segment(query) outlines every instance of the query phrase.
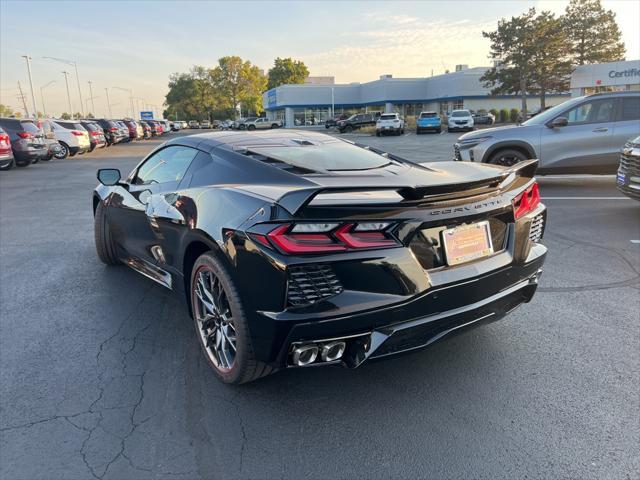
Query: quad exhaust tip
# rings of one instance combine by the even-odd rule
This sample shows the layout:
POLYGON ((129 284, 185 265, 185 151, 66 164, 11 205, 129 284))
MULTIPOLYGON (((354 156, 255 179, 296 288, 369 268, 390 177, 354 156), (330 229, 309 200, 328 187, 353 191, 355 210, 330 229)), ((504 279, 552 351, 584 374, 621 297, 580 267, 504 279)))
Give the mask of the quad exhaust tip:
POLYGON ((333 362, 337 361, 341 359, 346 349, 346 342, 343 340, 328 341, 330 342, 318 343, 312 342, 298 345, 291 351, 291 361, 294 366, 305 366, 316 363, 317 364, 333 362))

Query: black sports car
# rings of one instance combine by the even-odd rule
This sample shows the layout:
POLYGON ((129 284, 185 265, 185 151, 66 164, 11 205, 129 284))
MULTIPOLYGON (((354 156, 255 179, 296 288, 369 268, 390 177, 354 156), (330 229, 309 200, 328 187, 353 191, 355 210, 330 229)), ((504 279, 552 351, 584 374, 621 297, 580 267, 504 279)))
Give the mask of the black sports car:
POLYGON ((334 364, 356 367, 368 359, 376 359, 418 349, 471 326, 499 319, 533 297, 547 250, 541 243, 547 214, 533 176, 537 163, 534 159, 509 168, 473 163, 449 162, 417 164, 383 152, 318 133, 282 130, 259 132, 217 132, 174 138, 148 155, 123 181, 117 169, 100 169, 93 200, 97 254, 105 264, 125 264, 169 289, 184 292, 203 352, 220 380, 230 383, 248 382, 282 368, 334 364))

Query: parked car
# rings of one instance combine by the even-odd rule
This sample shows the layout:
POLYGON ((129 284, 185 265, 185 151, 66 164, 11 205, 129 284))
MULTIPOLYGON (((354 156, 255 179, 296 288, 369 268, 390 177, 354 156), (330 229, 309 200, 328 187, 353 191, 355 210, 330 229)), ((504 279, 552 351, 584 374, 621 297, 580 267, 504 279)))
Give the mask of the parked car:
POLYGON ((330 118, 325 121, 325 128, 328 129, 336 126, 338 121, 342 120, 346 120, 350 116, 347 114, 339 114, 341 115, 336 115, 331 118, 330 118))
POLYGON ((163 127, 158 120, 147 120, 146 123, 150 126, 151 130, 152 136, 161 136, 163 133, 163 127))
POLYGON ((442 124, 441 119, 438 113, 434 111, 425 111, 421 112, 416 120, 416 134, 420 134, 426 131, 433 131, 437 133, 440 133, 442 129, 442 124))
POLYGON ((92 120, 81 120, 80 123, 87 131, 89 135, 90 146, 89 153, 97 148, 105 148, 107 144, 106 138, 103 130, 100 125, 96 122, 92 120))
POLYGON ((281 125, 278 120, 272 120, 265 117, 261 117, 257 118, 253 117, 246 120, 243 125, 248 130, 259 130, 279 128, 281 125))
POLYGON ((161 120, 160 123, 162 124, 163 128, 163 133, 167 133, 171 132, 171 125, 169 121, 167 120, 161 120))
POLYGON ((11 145, 11 141, 9 136, 0 126, 0 170, 7 170, 11 169, 15 165, 15 161, 11 145))
POLYGON ((626 143, 623 147, 621 152, 617 174, 617 188, 625 195, 633 199, 640 201, 640 136, 637 136, 626 143))
POLYGON ((184 129, 185 129, 189 128, 188 123, 186 121, 182 121, 180 122, 181 124, 181 128, 184 129))
POLYGON ((0 118, 0 126, 9 137, 14 158, 15 165, 22 167, 35 163, 48 155, 48 149, 44 139, 44 133, 33 120, 24 120, 13 118, 0 118))
POLYGON ((247 124, 253 122, 259 118, 257 117, 247 117, 249 118, 240 119, 240 120, 237 125, 237 129, 240 130, 246 130, 247 128, 247 124))
POLYGON ((235 123, 231 120, 225 120, 219 124, 219 129, 225 130, 229 130, 233 128, 233 123, 235 123))
POLYGON ((340 120, 335 124, 340 133, 348 133, 354 130, 360 129, 365 126, 376 126, 376 117, 374 114, 366 113, 361 113, 352 115, 346 119, 340 120))
POLYGON ((189 122, 189 128, 192 129, 198 129, 200 128, 200 124, 198 121, 192 120, 190 121, 189 122))
POLYGON ((144 131, 140 125, 134 120, 126 119, 121 121, 127 126, 130 141, 135 140, 141 140, 144 136, 144 131))
POLYGON ((454 159, 481 162, 509 166, 530 158, 537 158, 540 162, 540 171, 544 173, 615 173, 618 167, 620 145, 640 134, 640 92, 608 92, 573 98, 542 113, 519 125, 491 128, 462 135, 454 146, 454 159))
POLYGON ((107 142, 107 146, 119 143, 123 140, 123 132, 113 120, 100 118, 102 119, 91 119, 94 121, 102 128, 107 142))
POLYGON ((476 112, 472 112, 472 116, 474 121, 474 125, 484 124, 491 125, 495 123, 495 117, 492 113, 485 110, 479 110, 476 112))
POLYGON ((171 123, 171 127, 172 131, 180 131, 182 128, 181 122, 177 121, 175 121, 171 123))
POLYGON ((404 121, 398 113, 382 113, 376 123, 376 136, 380 136, 386 133, 393 133, 396 135, 400 135, 404 133, 404 121))
POLYGON ((100 169, 93 200, 96 251, 101 261, 108 265, 125 264, 164 287, 184 292, 204 359, 222 382, 234 384, 248 382, 281 369, 339 364, 353 368, 365 362, 423 348, 442 338, 503 317, 534 296, 547 250, 542 243, 546 214, 534 177, 536 160, 510 168, 447 162, 416 164, 318 132, 281 131, 247 132, 215 132, 205 137, 183 137, 172 140, 146 157, 125 180, 117 169, 100 169), (225 216, 211 205, 232 205, 233 213, 225 216), (366 170, 354 183, 353 171, 366 170), (436 191, 437 203, 427 200, 436 191), (451 202, 469 208, 450 208, 451 202))
POLYGON ((61 145, 57 140, 53 131, 50 120, 45 119, 43 120, 39 120, 37 124, 43 132, 45 144, 47 145, 48 152, 46 156, 41 159, 45 161, 48 161, 55 157, 61 150, 61 145))
POLYGON ((465 130, 469 131, 474 130, 474 121, 472 116, 469 110, 463 109, 458 110, 454 110, 448 115, 447 124, 447 129, 452 132, 458 130, 465 130))
POLYGON ((204 120, 200 122, 200 128, 203 129, 209 129, 211 128, 211 124, 209 120, 204 120))
POLYGON ((61 147, 60 152, 54 158, 63 159, 69 156, 73 157, 77 154, 83 154, 89 150, 91 146, 90 144, 89 135, 87 131, 78 120, 53 120, 51 123, 54 134, 61 147))
POLYGON ((143 130, 143 136, 146 140, 152 137, 152 133, 150 125, 145 121, 138 121, 141 126, 143 130))

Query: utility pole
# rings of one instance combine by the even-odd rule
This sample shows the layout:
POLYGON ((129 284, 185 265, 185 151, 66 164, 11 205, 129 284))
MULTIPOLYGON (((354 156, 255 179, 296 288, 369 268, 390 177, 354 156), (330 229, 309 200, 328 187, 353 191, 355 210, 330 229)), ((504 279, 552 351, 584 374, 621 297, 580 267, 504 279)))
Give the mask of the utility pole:
POLYGON ((106 97, 108 109, 109 118, 111 119, 112 117, 111 106, 108 93, 108 88, 105 87, 106 97))
POLYGON ((56 80, 53 80, 48 83, 40 88, 41 90, 41 99, 43 107, 43 113, 45 118, 47 117, 46 110, 44 95, 44 89, 49 86, 57 82, 54 81, 56 80))
POLYGON ((80 108, 82 116, 84 117, 83 106, 83 102, 77 66, 77 62, 69 60, 46 56, 42 58, 50 59, 61 63, 69 65, 74 66, 79 95, 80 103, 80 108))
POLYGON ((34 118, 38 117, 37 116, 37 109, 34 91, 33 84, 32 75, 30 66, 31 58, 29 55, 22 55, 22 58, 25 58, 27 66, 29 82, 30 86, 31 97, 32 101, 33 113, 34 118))
POLYGON ((25 111, 25 115, 27 119, 29 116, 29 112, 26 104, 25 97, 21 88, 20 82, 18 80, 18 88, 20 93, 19 97, 22 101, 23 106, 25 111))
POLYGON ((71 104, 69 88, 68 82, 68 78, 69 72, 65 71, 60 72, 64 75, 65 79, 67 96, 68 102, 69 112, 72 118, 73 118, 72 104, 71 104))
POLYGON ((94 101, 94 98, 97 98, 93 96, 92 89, 92 81, 88 81, 90 92, 91 101, 92 107, 92 112, 91 112, 95 117, 96 113, 94 101))

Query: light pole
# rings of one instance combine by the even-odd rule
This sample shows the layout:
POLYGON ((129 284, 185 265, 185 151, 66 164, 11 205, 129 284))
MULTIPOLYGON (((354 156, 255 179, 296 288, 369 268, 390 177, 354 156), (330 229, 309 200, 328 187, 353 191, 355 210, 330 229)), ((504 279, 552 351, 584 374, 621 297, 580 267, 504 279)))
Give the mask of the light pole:
POLYGON ((41 91, 41 97, 43 109, 43 113, 46 119, 47 116, 46 111, 46 109, 44 97, 44 93, 43 93, 45 88, 57 82, 54 79, 43 86, 40 87, 41 91))
POLYGON ((110 119, 113 118, 112 116, 110 100, 109 99, 108 88, 105 87, 105 89, 107 104, 109 117, 110 119))
POLYGON ((66 88, 68 103, 69 110, 69 114, 73 117, 72 104, 71 104, 69 88, 68 82, 68 78, 69 72, 65 71, 60 72, 63 74, 65 78, 66 88))
POLYGON ((125 88, 116 86, 112 88, 117 89, 123 91, 129 92, 130 96, 129 98, 130 102, 132 118, 133 120, 135 117, 135 113, 133 103, 133 91, 130 89, 125 88))
POLYGON ((30 65, 31 59, 32 58, 28 55, 22 55, 22 58, 25 58, 27 66, 29 80, 30 86, 30 90, 32 102, 33 112, 33 117, 36 118, 37 116, 37 109, 34 90, 32 77, 30 65))
POLYGON ((95 105, 93 101, 94 98, 100 98, 98 97, 94 97, 92 91, 92 81, 88 81, 90 93, 91 100, 92 106, 92 112, 90 112, 94 115, 96 115, 95 105))
POLYGON ((93 96, 89 98, 85 100, 85 111, 87 112, 87 116, 90 113, 95 116, 96 114, 94 112, 89 112, 88 103, 90 100, 93 106, 93 100, 96 98, 100 98, 100 96, 93 96))
POLYGON ((335 115, 335 106, 334 91, 334 87, 331 87, 331 97, 332 103, 331 116, 334 117, 335 115))
MULTIPOLYGON (((77 64, 77 62, 58 58, 45 56, 44 58, 51 59, 65 64, 74 66, 79 95, 80 103, 80 109, 83 110, 83 102, 79 78, 77 64)), ((85 112, 81 111, 82 116, 84 117, 84 113, 85 112)))

